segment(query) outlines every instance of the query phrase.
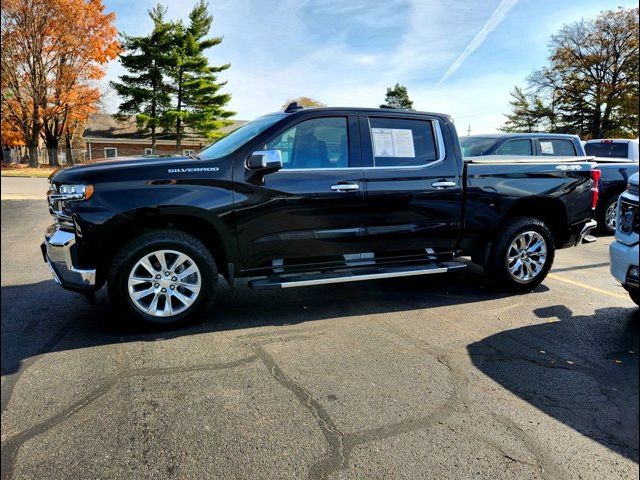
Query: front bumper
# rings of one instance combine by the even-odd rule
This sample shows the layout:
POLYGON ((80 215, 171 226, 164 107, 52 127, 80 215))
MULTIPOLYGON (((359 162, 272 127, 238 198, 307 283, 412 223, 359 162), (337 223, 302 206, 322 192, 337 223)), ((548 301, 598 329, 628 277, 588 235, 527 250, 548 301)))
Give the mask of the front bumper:
POLYGON ((640 252, 638 243, 632 246, 624 244, 618 241, 614 241, 609 245, 610 267, 611 273, 621 284, 630 289, 639 289, 639 280, 637 272, 639 254, 640 252), (635 275, 634 269, 629 267, 635 267, 635 275))
POLYGON ((75 233, 60 229, 57 225, 51 225, 45 234, 45 241, 41 245, 42 254, 52 273, 54 279, 58 284, 67 289, 81 292, 94 291, 96 287, 96 269, 80 269, 75 267, 73 263, 73 252, 75 245, 75 233))

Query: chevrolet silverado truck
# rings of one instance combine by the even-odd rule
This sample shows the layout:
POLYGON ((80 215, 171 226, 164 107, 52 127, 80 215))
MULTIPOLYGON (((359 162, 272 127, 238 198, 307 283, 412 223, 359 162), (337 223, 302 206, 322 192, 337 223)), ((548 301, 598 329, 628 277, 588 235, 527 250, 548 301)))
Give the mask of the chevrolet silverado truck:
POLYGON ((263 116, 243 126, 191 157, 101 161, 62 169, 51 176, 48 203, 55 222, 47 230, 41 251, 57 282, 64 288, 91 294, 106 284, 112 302, 131 318, 150 324, 176 324, 211 306, 220 274, 231 286, 240 277, 249 278, 251 288, 287 288, 332 283, 444 273, 464 269, 469 264, 457 257, 471 257, 498 287, 513 292, 528 292, 544 280, 552 264, 555 250, 579 244, 597 224, 592 218, 598 195, 598 169, 581 159, 537 162, 528 160, 464 162, 454 124, 447 115, 402 110, 342 108, 299 109, 294 103, 284 111, 263 116))

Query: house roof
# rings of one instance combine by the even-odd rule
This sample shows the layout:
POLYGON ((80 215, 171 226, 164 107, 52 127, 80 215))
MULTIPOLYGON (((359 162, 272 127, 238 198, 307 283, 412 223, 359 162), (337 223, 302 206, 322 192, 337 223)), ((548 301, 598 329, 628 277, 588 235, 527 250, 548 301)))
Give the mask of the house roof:
MULTIPOLYGON (((111 114, 105 113, 93 113, 88 120, 83 135, 83 139, 89 139, 136 140, 150 140, 151 136, 149 132, 142 132, 137 129, 135 115, 123 121, 117 120, 111 114)), ((187 139, 209 144, 210 140, 193 132, 187 128, 183 134, 183 140, 187 139)), ((222 132, 227 133, 237 128, 247 122, 243 120, 232 120, 233 124, 221 129, 222 132)), ((160 131, 155 137, 159 140, 176 140, 175 133, 164 133, 160 131)))

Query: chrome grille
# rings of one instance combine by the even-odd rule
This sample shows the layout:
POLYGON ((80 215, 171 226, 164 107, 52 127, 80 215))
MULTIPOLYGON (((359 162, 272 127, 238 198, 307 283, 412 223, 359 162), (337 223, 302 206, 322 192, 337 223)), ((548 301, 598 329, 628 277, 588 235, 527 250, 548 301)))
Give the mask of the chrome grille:
POLYGON ((73 227, 73 222, 70 216, 66 215, 64 212, 64 203, 68 198, 68 197, 59 193, 58 185, 51 183, 47 194, 47 198, 49 210, 50 213, 58 224, 65 227, 73 227))

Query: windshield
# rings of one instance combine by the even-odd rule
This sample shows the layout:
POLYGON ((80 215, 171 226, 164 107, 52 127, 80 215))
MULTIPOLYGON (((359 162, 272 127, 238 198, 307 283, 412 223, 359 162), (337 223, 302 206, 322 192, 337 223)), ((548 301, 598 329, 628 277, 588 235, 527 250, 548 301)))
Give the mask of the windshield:
POLYGON ((585 144, 585 151, 587 155, 599 157, 618 158, 628 158, 628 143, 616 142, 602 142, 598 143, 594 142, 585 144))
POLYGON ((495 144, 498 139, 494 137, 477 137, 469 136, 460 138, 460 143, 462 151, 462 155, 465 157, 486 155, 488 152, 495 144))
POLYGON ((273 114, 260 117, 250 122, 245 124, 202 150, 198 156, 204 159, 214 159, 223 157, 233 152, 246 143, 286 116, 286 114, 273 114))

